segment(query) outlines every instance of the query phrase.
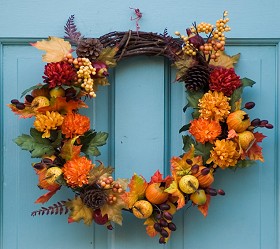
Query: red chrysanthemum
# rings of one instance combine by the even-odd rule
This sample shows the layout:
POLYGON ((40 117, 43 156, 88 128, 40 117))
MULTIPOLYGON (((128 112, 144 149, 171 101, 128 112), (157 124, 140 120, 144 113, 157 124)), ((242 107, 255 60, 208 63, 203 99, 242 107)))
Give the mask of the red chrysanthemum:
POLYGON ((49 63, 45 66, 45 70, 44 72, 45 76, 43 76, 44 82, 49 84, 49 88, 53 88, 57 86, 64 85, 72 85, 73 82, 76 77, 76 70, 69 64, 67 62, 61 61, 62 62, 49 63))
POLYGON ((214 91, 223 92, 225 96, 231 96, 234 90, 240 87, 241 83, 240 76, 236 75, 234 68, 229 68, 217 67, 211 72, 210 77, 210 85, 209 83, 210 90, 214 91))

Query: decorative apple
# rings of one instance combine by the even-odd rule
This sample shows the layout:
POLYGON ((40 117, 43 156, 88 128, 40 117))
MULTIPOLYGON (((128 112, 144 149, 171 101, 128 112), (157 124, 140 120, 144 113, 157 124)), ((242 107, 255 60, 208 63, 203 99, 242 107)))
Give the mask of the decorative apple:
POLYGON ((233 129, 234 130, 238 133, 245 131, 250 125, 251 123, 248 114, 242 110, 237 110, 237 111, 230 113, 228 117, 226 123, 227 121, 228 128, 229 130, 233 129))
POLYGON ((192 202, 198 205, 202 205, 205 204, 206 200, 207 200, 205 192, 203 189, 199 189, 197 190, 193 193, 190 196, 190 200, 192 200, 192 202))
POLYGON ((57 167, 52 167, 48 169, 47 169, 45 178, 46 178, 47 183, 51 185, 55 183, 59 176, 63 173, 61 168, 57 167))
POLYGON ((34 98, 31 104, 31 108, 35 111, 36 111, 40 108, 42 107, 49 106, 50 104, 49 99, 46 97, 42 96, 38 96, 34 98))
POLYGON ((239 143, 242 149, 244 150, 248 149, 251 144, 255 139, 254 134, 250 131, 244 131, 240 133, 238 133, 238 137, 239 143))
POLYGON ((145 219, 151 216, 153 212, 153 208, 151 203, 145 200, 140 200, 136 202, 135 203, 132 208, 132 211, 135 216, 140 219, 145 219))
POLYGON ((55 97, 53 98, 60 97, 64 97, 65 95, 65 90, 61 87, 56 87, 52 89, 51 89, 49 93, 51 97, 55 97))
POLYGON ((151 183, 146 189, 146 190, 145 194, 148 201, 154 204, 160 204, 164 202, 168 199, 169 195, 167 192, 164 192, 164 187, 161 186, 161 183, 151 183))
POLYGON ((197 178, 195 176, 191 175, 186 175, 182 177, 179 182, 179 187, 183 193, 189 194, 193 193, 197 190, 199 186, 199 182, 197 178))
POLYGON ((108 216, 106 213, 103 217, 101 210, 99 209, 97 209, 93 211, 93 219, 97 224, 102 225, 106 224, 108 221, 108 216))

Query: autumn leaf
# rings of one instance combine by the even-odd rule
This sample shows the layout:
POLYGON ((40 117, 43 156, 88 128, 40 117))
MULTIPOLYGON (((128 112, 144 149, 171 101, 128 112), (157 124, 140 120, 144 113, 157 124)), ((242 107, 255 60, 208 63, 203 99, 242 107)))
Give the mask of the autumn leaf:
POLYGON ((112 67, 116 66, 116 59, 114 58, 117 52, 118 52, 118 48, 116 47, 105 47, 101 52, 97 60, 98 61, 104 62, 108 67, 112 67))
POLYGON ((238 61, 240 57, 240 53, 237 54, 232 56, 227 55, 224 51, 220 52, 220 55, 216 61, 212 60, 210 61, 210 65, 217 66, 221 66, 227 68, 234 68, 234 63, 235 65, 238 61))
POLYGON ((179 60, 176 60, 174 64, 177 69, 176 78, 177 81, 182 81, 182 80, 186 74, 187 70, 191 67, 195 65, 196 61, 194 60, 192 56, 189 56, 184 53, 179 60))
POLYGON ((101 163, 99 165, 92 168, 89 174, 89 176, 88 180, 89 184, 93 184, 94 183, 100 178, 103 176, 108 176, 112 174, 113 170, 113 168, 111 167, 105 167, 103 163, 99 161, 97 162, 101 163))
POLYGON ((80 197, 76 197, 76 198, 70 201, 65 204, 70 210, 71 212, 69 217, 71 221, 79 222, 80 220, 84 220, 84 224, 89 225, 91 225, 93 218, 93 210, 85 205, 81 199, 80 197))
POLYGON ((250 160, 261 160, 259 161, 264 162, 264 158, 262 153, 262 149, 257 143, 263 142, 262 141, 266 136, 265 137, 262 133, 256 132, 255 134, 254 132, 255 141, 250 148, 245 151, 244 153, 244 150, 242 156, 241 154, 241 159, 246 159, 247 156, 250 160))
POLYGON ((42 203, 42 204, 47 202, 60 188, 60 185, 58 188, 53 191, 50 191, 43 195, 38 198, 35 202, 36 203, 42 203))
POLYGON ((177 203, 178 204, 177 209, 179 209, 185 206, 185 198, 183 194, 179 189, 178 187, 178 183, 177 181, 173 181, 167 189, 165 189, 165 193, 166 192, 170 194, 174 197, 178 198, 177 203))
POLYGON ((22 110, 17 109, 15 105, 11 104, 7 104, 7 105, 11 110, 11 111, 17 115, 19 115, 20 118, 25 118, 23 119, 30 118, 36 115, 36 114, 33 109, 29 106, 27 106, 22 110))
POLYGON ((39 112, 43 112, 44 113, 47 111, 56 111, 62 114, 72 113, 72 111, 81 108, 88 108, 88 107, 83 101, 79 100, 74 100, 66 101, 66 98, 64 97, 59 97, 55 98, 52 98, 50 102, 50 105, 45 107, 42 107, 36 110, 39 112))
POLYGON ((151 237, 155 237, 158 233, 154 228, 154 226, 155 222, 153 218, 149 218, 145 220, 144 225, 146 225, 146 233, 151 237))
POLYGON ((236 131, 232 129, 228 131, 228 134, 227 139, 231 139, 236 137, 239 135, 235 132, 236 131))
POLYGON ((36 43, 32 43, 30 44, 40 50, 42 50, 46 52, 46 54, 42 56, 43 60, 44 61, 48 63, 62 61, 66 55, 70 52, 71 52, 71 44, 63 39, 56 37, 49 37, 49 39, 47 40, 37 41, 36 43))
POLYGON ((210 203, 211 197, 210 195, 206 195, 206 199, 207 197, 205 204, 201 205, 198 205, 198 209, 204 216, 205 218, 208 214, 208 210, 210 203))
POLYGON ((78 137, 78 136, 71 139, 70 139, 65 142, 64 143, 61 149, 60 156, 67 161, 78 156, 79 156, 81 149, 82 145, 76 146, 74 144, 78 137))
POLYGON ((148 184, 144 178, 143 177, 136 174, 134 174, 130 181, 130 182, 128 185, 130 191, 123 194, 122 197, 128 208, 132 208, 134 204, 137 200, 142 199, 145 197, 145 191, 148 185, 148 184))

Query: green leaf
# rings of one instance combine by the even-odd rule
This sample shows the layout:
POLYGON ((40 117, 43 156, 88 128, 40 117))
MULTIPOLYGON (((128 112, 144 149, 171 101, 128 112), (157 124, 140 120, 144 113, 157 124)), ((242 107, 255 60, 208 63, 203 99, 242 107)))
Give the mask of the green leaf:
POLYGON ((62 134, 61 130, 51 130, 51 136, 50 138, 52 142, 53 140, 52 145, 55 149, 56 148, 60 146, 62 142, 63 138, 62 139, 62 134))
POLYGON ((183 150, 186 152, 190 150, 191 146, 191 145, 195 143, 194 139, 190 136, 188 135, 184 135, 186 136, 182 136, 183 142, 183 150))
POLYGON ((203 98, 204 92, 191 92, 187 91, 187 99, 188 103, 187 104, 184 108, 184 112, 185 110, 186 112, 187 108, 193 108, 194 110, 194 112, 192 114, 193 118, 198 118, 200 114, 199 111, 198 107, 199 99, 203 98))
POLYGON ((44 85, 40 84, 38 84, 36 85, 31 87, 22 92, 21 97, 19 98, 21 98, 27 94, 29 92, 33 90, 42 88, 44 85))
POLYGON ((244 88, 248 86, 252 87, 255 83, 253 80, 247 78, 243 78, 242 80, 241 78, 242 86, 236 89, 231 96, 230 105, 232 108, 231 112, 232 111, 236 110, 235 109, 235 103, 241 98, 243 91, 244 88))
POLYGON ((231 168, 235 168, 233 169, 240 168, 245 168, 250 167, 256 164, 256 161, 252 160, 239 160, 237 164, 236 163, 235 167, 228 167, 231 168))
POLYGON ((27 150, 31 153, 31 157, 34 158, 40 158, 45 155, 51 155, 55 153, 54 149, 51 144, 51 143, 48 139, 44 138, 41 137, 42 134, 33 128, 30 129, 31 136, 26 134, 22 134, 22 135, 17 137, 14 141, 17 145, 21 147, 22 150, 27 150))
POLYGON ((85 153, 87 155, 95 156, 99 156, 101 154, 97 147, 105 145, 108 137, 108 133, 104 132, 98 132, 98 133, 90 131, 92 132, 87 134, 86 134, 85 138, 81 138, 83 146, 82 147, 81 151, 85 153))
POLYGON ((213 147, 213 144, 212 144, 208 142, 204 144, 200 143, 197 143, 195 146, 195 156, 202 156, 203 161, 204 165, 210 156, 210 151, 213 147))
POLYGON ((189 130, 190 124, 186 124, 188 125, 184 125, 179 131, 179 133, 189 130))

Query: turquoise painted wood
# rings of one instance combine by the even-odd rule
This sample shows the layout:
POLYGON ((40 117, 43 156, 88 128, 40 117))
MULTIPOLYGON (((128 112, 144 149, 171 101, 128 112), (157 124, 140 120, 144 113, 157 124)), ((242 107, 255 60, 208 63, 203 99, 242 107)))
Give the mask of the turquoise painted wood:
MULTIPOLYGON (((279 52, 280 28, 278 15, 280 8, 278 0, 268 0, 265 5, 259 0, 211 1, 202 0, 198 2, 188 1, 125 1, 118 0, 111 3, 87 1, 79 2, 70 0, 65 3, 52 0, 41 4, 31 0, 21 1, 0 1, 0 95, 1 106, 0 161, 0 249, 7 249, 89 249, 171 248, 182 249, 218 248, 225 249, 280 249, 279 232, 279 196, 279 117, 279 52), (21 151, 11 140, 20 134, 27 133, 33 120, 21 120, 11 113, 5 105, 13 98, 18 98, 23 90, 36 83, 40 83, 44 65, 41 61, 41 53, 27 44, 50 35, 64 36, 63 26, 70 15, 75 13, 77 26, 84 35, 96 37, 114 30, 126 30, 135 28, 135 23, 129 20, 133 12, 129 7, 140 8, 144 15, 140 22, 141 30, 161 32, 167 27, 170 33, 177 30, 183 32, 194 20, 214 22, 226 8, 230 12, 232 30, 227 50, 229 54, 242 53, 237 69, 238 74, 251 78, 257 82, 252 89, 245 89, 245 101, 256 101, 256 108, 250 111, 250 116, 270 120, 276 129, 264 131, 268 137, 263 143, 265 163, 246 169, 235 172, 221 171, 215 181, 215 186, 224 188, 226 196, 212 199, 208 217, 204 218, 195 208, 181 210, 176 217, 177 231, 173 233, 170 243, 162 247, 155 239, 148 238, 141 221, 126 212, 123 227, 115 226, 113 232, 99 226, 86 227, 82 224, 67 224, 67 216, 53 216, 31 217, 30 213, 37 208, 41 208, 33 202, 43 192, 36 188, 37 178, 32 169, 30 155, 25 151, 21 151)), ((169 158, 182 152, 181 135, 177 132, 190 118, 189 113, 183 113, 182 108, 186 102, 183 84, 174 83, 175 73, 163 58, 139 57, 121 61, 111 73, 111 86, 99 90, 97 99, 89 103, 90 109, 82 111, 90 116, 94 129, 111 132, 108 145, 102 147, 102 156, 97 158, 115 167, 115 177, 130 177, 134 172, 140 173, 147 178, 158 168, 167 175, 169 168, 169 158)), ((72 197, 72 192, 62 189, 50 202, 54 202, 72 197)))

